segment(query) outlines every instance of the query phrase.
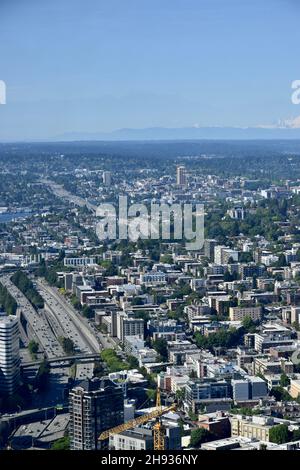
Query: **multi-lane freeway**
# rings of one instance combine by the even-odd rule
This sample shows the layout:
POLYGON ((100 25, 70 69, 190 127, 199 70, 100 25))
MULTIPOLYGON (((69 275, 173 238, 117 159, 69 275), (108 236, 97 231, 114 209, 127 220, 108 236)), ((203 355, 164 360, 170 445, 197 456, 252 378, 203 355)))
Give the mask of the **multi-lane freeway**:
POLYGON ((65 354, 59 342, 45 317, 41 312, 37 312, 21 291, 14 285, 10 279, 11 274, 1 276, 0 281, 15 299, 18 307, 18 314, 24 316, 29 325, 34 337, 38 342, 48 358, 52 358, 64 356, 65 354))
POLYGON ((96 329, 95 325, 79 314, 74 308, 60 293, 57 289, 48 285, 44 279, 40 278, 35 281, 36 288, 45 301, 45 309, 37 311, 35 309, 20 290, 14 285, 10 279, 11 274, 7 274, 0 277, 0 281, 8 290, 15 299, 18 306, 18 315, 22 313, 30 326, 30 336, 40 343, 41 348, 45 353, 48 359, 66 356, 58 339, 61 336, 69 338, 73 341, 75 348, 75 354, 84 354, 99 353, 100 349, 112 347, 109 339, 96 329))
MULTIPOLYGON (((50 286, 41 278, 36 281, 37 287, 40 293, 50 306, 56 317, 62 326, 66 328, 68 332, 68 337, 78 344, 81 344, 85 343, 89 350, 88 352, 99 352, 102 346, 101 343, 101 336, 89 325, 88 321, 79 314, 65 299, 58 291, 57 289, 50 286)), ((105 343, 103 347, 108 347, 105 343)))
POLYGON ((45 303, 45 313, 50 323, 58 336, 62 336, 71 339, 74 345, 75 353, 88 353, 94 352, 94 348, 89 339, 82 333, 80 328, 74 322, 64 305, 53 296, 41 282, 37 282, 37 290, 43 298, 45 303))
POLYGON ((68 201, 73 204, 77 206, 82 207, 86 206, 87 208, 95 213, 97 208, 98 207, 92 204, 87 200, 79 196, 77 196, 66 190, 63 186, 58 184, 53 181, 47 179, 43 179, 42 178, 41 183, 45 184, 56 196, 60 198, 68 201))

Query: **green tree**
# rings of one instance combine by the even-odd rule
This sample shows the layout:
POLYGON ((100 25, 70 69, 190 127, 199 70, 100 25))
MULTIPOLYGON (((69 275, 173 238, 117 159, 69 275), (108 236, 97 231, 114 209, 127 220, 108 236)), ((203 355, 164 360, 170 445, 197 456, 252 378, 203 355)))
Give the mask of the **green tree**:
POLYGON ((29 351, 31 356, 35 359, 39 349, 39 345, 36 341, 32 340, 31 340, 28 345, 28 349, 29 351))
POLYGON ((164 361, 167 360, 168 356, 168 351, 167 342, 164 338, 160 338, 154 341, 153 342, 153 347, 158 353, 162 358, 164 361))
POLYGON ((290 401, 291 399, 290 395, 289 394, 284 388, 280 386, 277 386, 272 388, 270 394, 274 396, 277 402, 278 401, 290 401))
POLYGON ((247 315, 247 317, 246 315, 242 321, 242 325, 247 333, 250 332, 250 333, 254 333, 256 330, 256 326, 255 322, 251 319, 251 317, 247 315))
POLYGON ((147 389, 147 390, 146 394, 149 400, 154 401, 155 401, 156 397, 156 390, 154 389, 147 389))
POLYGON ((176 400, 179 402, 183 401, 185 397, 185 388, 181 388, 183 389, 178 389, 176 392, 176 400))
POLYGON ((296 429, 298 430, 294 430, 292 433, 292 439, 290 440, 295 441, 296 441, 300 440, 300 429, 296 429))
POLYGON ((43 299, 36 289, 33 284, 28 278, 25 273, 20 270, 19 270, 11 277, 12 281, 21 291, 36 309, 43 308, 44 306, 44 301, 43 299))
POLYGON ((66 436, 54 442, 51 446, 51 450, 59 450, 57 451, 69 450, 70 448, 70 440, 69 436, 66 436))
POLYGON ((90 306, 86 305, 85 304, 82 308, 82 315, 87 318, 93 318, 94 316, 94 311, 90 306))
POLYGON ((163 263, 169 264, 173 264, 173 259, 172 255, 168 254, 164 254, 166 255, 161 255, 160 261, 163 263))
POLYGON ((282 444, 289 441, 289 435, 288 426, 284 424, 280 424, 280 425, 275 426, 270 429, 269 436, 270 442, 276 443, 278 444, 282 444))
POLYGON ((9 293, 6 288, 6 287, 1 284, 0 285, 0 308, 4 309, 5 311, 8 315, 14 315, 16 312, 17 308, 17 304, 15 300, 9 293))
POLYGON ((47 387, 49 382, 50 370, 50 366, 47 360, 45 359, 44 359, 39 368, 35 381, 35 385, 38 390, 42 392, 46 390, 47 387))
POLYGON ((129 368, 129 364, 126 362, 121 360, 113 349, 106 349, 102 351, 100 355, 102 360, 106 363, 108 368, 110 372, 115 372, 129 368))
POLYGON ((133 369, 137 369, 139 367, 139 363, 137 358, 133 356, 131 356, 131 355, 127 357, 127 361, 130 368, 133 369))
POLYGON ((73 341, 69 338, 63 337, 59 337, 58 339, 65 353, 69 355, 73 355, 75 352, 75 346, 73 341))
POLYGON ((100 361, 95 361, 94 366, 93 375, 100 378, 104 375, 105 371, 105 369, 103 363, 100 361))
POLYGON ((281 387, 286 387, 290 384, 290 380, 286 373, 282 373, 280 379, 280 383, 281 387))
POLYGON ((191 431, 191 434, 190 447, 198 447, 203 443, 208 442, 213 439, 213 436, 211 432, 210 432, 206 429, 202 428, 198 428, 191 431))
POLYGON ((71 303, 76 310, 81 310, 82 307, 80 302, 74 294, 71 298, 71 303))
POLYGON ((249 252, 241 252, 239 256, 239 262, 242 263, 248 263, 252 261, 253 261, 253 257, 251 253, 249 252))
POLYGON ((235 347, 241 342, 243 335, 242 329, 238 330, 234 328, 230 328, 232 329, 226 330, 222 329, 215 333, 210 334, 209 336, 205 336, 198 332, 195 335, 196 344, 199 348, 212 350, 216 347, 230 348, 235 347))

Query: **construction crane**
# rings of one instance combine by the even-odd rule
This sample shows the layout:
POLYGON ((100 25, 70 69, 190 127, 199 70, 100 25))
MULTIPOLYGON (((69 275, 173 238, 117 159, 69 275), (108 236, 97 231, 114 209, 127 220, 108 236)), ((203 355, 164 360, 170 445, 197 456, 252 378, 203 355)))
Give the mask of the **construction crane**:
POLYGON ((170 411, 175 411, 177 406, 175 403, 169 406, 162 407, 161 402, 160 389, 157 389, 156 404, 155 410, 147 414, 140 416, 129 421, 125 423, 112 428, 101 433, 98 440, 102 441, 108 439, 110 435, 117 434, 133 428, 140 425, 147 423, 153 419, 157 420, 153 427, 154 446, 154 450, 165 450, 165 429, 161 421, 161 416, 170 411))

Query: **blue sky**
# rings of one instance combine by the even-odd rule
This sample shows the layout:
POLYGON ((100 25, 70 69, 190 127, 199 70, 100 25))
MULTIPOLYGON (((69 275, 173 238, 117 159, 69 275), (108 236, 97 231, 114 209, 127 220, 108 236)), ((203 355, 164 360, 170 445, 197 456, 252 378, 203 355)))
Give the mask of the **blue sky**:
POLYGON ((156 126, 177 127, 194 126, 252 126, 276 123, 280 120, 300 115, 300 107, 291 103, 291 82, 300 78, 299 46, 300 42, 300 6, 297 0, 44 0, 0 0, 0 78, 7 84, 7 105, 0 105, 0 140, 45 139, 68 132, 100 132, 126 127, 139 128, 156 126))

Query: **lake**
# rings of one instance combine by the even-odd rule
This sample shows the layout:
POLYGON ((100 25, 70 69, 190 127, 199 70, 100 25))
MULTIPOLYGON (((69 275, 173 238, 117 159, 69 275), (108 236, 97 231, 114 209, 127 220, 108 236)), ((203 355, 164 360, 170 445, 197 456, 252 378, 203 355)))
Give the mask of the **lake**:
POLYGON ((4 223, 13 221, 15 219, 19 219, 31 216, 33 214, 30 212, 8 212, 6 213, 1 213, 0 216, 0 223, 4 223))

